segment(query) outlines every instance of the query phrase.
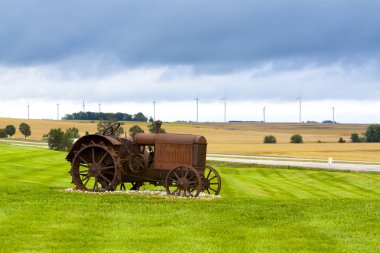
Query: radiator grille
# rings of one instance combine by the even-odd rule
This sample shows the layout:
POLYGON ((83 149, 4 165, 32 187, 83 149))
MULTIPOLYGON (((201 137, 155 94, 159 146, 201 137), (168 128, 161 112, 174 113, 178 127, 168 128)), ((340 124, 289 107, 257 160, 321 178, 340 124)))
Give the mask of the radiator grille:
POLYGON ((194 162, 193 166, 197 169, 200 170, 204 170, 206 162, 207 146, 206 144, 194 144, 194 162))

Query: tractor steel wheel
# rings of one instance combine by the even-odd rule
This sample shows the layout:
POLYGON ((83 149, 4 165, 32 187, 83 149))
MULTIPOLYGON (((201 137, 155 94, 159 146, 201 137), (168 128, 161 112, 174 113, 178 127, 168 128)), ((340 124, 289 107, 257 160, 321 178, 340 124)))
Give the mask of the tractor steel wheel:
POLYGON ((201 190, 201 179, 199 173, 192 167, 184 165, 180 165, 172 169, 168 174, 166 178, 165 185, 166 190, 167 194, 176 196, 193 197, 197 197, 201 190))
POLYGON ((118 183, 118 163, 119 165, 117 154, 112 148, 108 147, 102 143, 100 144, 96 144, 92 142, 88 145, 83 145, 81 149, 76 154, 72 162, 71 175, 74 183, 78 189, 86 191, 106 191, 115 190, 118 183))
POLYGON ((213 168, 209 166, 206 166, 205 170, 204 175, 201 180, 202 182, 202 186, 201 190, 205 193, 207 193, 211 195, 218 195, 221 189, 221 179, 217 171, 213 168))

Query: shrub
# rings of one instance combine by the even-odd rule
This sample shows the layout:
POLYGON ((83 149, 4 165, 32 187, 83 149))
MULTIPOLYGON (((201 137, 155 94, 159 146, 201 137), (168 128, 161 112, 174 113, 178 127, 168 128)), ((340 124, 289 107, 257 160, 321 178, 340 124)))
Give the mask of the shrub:
POLYGON ((368 142, 380 142, 380 125, 378 124, 371 124, 373 125, 369 125, 366 131, 365 136, 365 140, 368 142))
POLYGON ((341 136, 338 141, 340 143, 345 143, 346 142, 341 136))
POLYGON ((270 136, 265 136, 263 142, 264 143, 276 143, 276 138, 272 135, 268 135, 270 136))
POLYGON ((293 134, 295 135, 291 136, 290 141, 292 143, 303 143, 303 139, 302 136, 298 134, 293 134))
POLYGON ((351 136, 351 140, 353 143, 357 143, 361 142, 359 135, 356 133, 352 133, 351 136))
POLYGON ((79 138, 78 129, 74 127, 75 128, 70 128, 63 132, 60 128, 56 129, 50 129, 49 133, 47 135, 47 139, 49 148, 55 150, 65 151, 69 150, 73 146, 73 142, 75 138, 79 138))

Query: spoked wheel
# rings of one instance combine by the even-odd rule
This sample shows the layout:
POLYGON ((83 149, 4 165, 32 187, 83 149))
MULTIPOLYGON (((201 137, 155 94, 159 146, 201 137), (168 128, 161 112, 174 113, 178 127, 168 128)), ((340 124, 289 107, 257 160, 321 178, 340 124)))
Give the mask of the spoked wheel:
POLYGON ((134 173, 139 173, 143 171, 145 167, 145 159, 143 155, 141 154, 133 154, 135 155, 131 155, 128 160, 129 169, 134 173))
POLYGON ((168 174, 165 182, 165 186, 167 194, 177 196, 193 197, 197 197, 201 190, 201 179, 199 173, 192 167, 183 165, 173 168, 168 174))
POLYGON ((220 191, 221 187, 221 179, 217 171, 213 168, 209 166, 206 166, 205 170, 204 175, 201 180, 202 182, 202 186, 201 190, 205 193, 212 195, 218 195, 220 191))
POLYGON ((78 189, 86 191, 104 191, 115 190, 118 183, 117 173, 118 171, 116 152, 112 149, 107 148, 104 144, 99 144, 91 143, 91 144, 83 146, 76 154, 72 162, 72 167, 71 171, 73 182, 78 189))

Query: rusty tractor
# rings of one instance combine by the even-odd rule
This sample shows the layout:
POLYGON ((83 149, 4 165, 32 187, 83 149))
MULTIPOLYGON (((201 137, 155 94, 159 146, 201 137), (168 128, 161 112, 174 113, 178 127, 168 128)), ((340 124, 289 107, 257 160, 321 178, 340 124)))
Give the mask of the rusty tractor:
POLYGON ((156 186, 164 186, 168 195, 191 197, 197 197, 201 192, 212 195, 218 195, 221 188, 221 178, 215 169, 206 165, 207 143, 206 138, 202 136, 183 134, 173 134, 159 133, 162 122, 156 121, 156 133, 139 133, 130 138, 115 138, 115 134, 121 123, 114 123, 101 134, 93 134, 84 136, 76 141, 66 158, 71 164, 72 183, 80 190, 87 191, 103 191, 126 190, 126 185, 130 184, 130 190, 137 190, 146 183, 156 186))

